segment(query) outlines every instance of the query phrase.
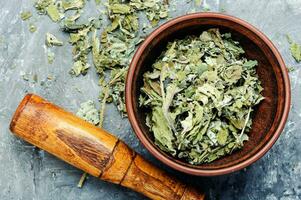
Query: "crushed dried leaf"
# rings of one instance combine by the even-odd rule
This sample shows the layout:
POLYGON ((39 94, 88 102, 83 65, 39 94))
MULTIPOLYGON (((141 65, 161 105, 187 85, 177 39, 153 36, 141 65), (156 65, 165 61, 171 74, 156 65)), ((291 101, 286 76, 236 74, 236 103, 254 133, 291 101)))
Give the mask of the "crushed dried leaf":
POLYGON ((63 44, 63 42, 55 37, 54 35, 50 33, 46 33, 46 38, 45 42, 48 47, 57 46, 62 46, 63 44))
POLYGON ((32 13, 29 11, 25 11, 21 12, 21 16, 20 14, 22 20, 25 21, 31 18, 32 17, 32 13))

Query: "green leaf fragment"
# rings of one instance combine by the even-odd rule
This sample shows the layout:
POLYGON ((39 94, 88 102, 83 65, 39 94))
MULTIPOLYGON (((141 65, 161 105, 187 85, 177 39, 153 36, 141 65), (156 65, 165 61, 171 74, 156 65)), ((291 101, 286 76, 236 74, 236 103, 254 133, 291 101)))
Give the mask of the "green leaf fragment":
POLYGON ((87 101, 81 104, 80 107, 76 115, 80 117, 86 121, 91 123, 95 125, 97 125, 99 122, 99 112, 96 108, 94 102, 90 100, 87 101))
POLYGON ((85 0, 65 0, 63 1, 62 2, 62 6, 65 11, 70 10, 75 10, 83 8, 85 4, 85 0))
POLYGON ((250 68, 252 68, 258 65, 258 64, 257 60, 248 60, 250 61, 246 61, 243 65, 243 67, 250 68))
POLYGON ((298 43, 293 42, 290 47, 291 54, 294 58, 296 61, 296 62, 300 62, 301 60, 301 45, 297 44, 298 43))
POLYGON ((50 4, 46 9, 48 15, 51 19, 52 21, 56 22, 60 21, 63 17, 63 14, 60 13, 56 4, 50 4))
POLYGON ((131 7, 129 5, 125 4, 110 4, 108 7, 109 11, 113 14, 130 14, 132 11, 131 7))
POLYGON ((44 15, 47 14, 47 7, 50 5, 55 3, 55 0, 37 0, 35 3, 35 7, 38 12, 38 13, 43 15, 44 13, 44 15))
POLYGON ((45 42, 48 47, 55 46, 62 46, 63 44, 63 42, 57 39, 53 34, 47 33, 46 34, 46 40, 45 42))
POLYGON ((228 137, 229 134, 228 129, 221 129, 217 134, 217 142, 221 145, 225 145, 227 141, 228 137))
POLYGON ((29 11, 24 11, 22 12, 21 13, 21 18, 24 22, 25 21, 29 19, 32 17, 32 13, 29 11))
POLYGON ((90 67, 91 66, 87 63, 85 63, 79 60, 80 61, 76 61, 71 69, 70 74, 71 74, 75 76, 79 76, 81 74, 85 75, 87 72, 87 71, 90 67))
POLYGON ((287 34, 286 36, 288 41, 290 45, 290 50, 291 54, 295 60, 295 61, 299 63, 301 60, 301 45, 297 43, 294 41, 293 40, 290 35, 287 34))
POLYGON ((165 118, 163 112, 162 108, 156 107, 155 107, 153 111, 152 117, 152 121, 154 124, 152 128, 155 138, 155 143, 162 149, 172 154, 173 155, 175 155, 176 152, 173 146, 173 143, 174 137, 171 130, 167 125, 168 123, 165 118))
POLYGON ((85 28, 87 26, 84 24, 76 24, 76 20, 79 19, 80 15, 80 14, 78 11, 75 15, 69 16, 64 19, 61 24, 63 31, 70 33, 72 32, 76 32, 81 29, 85 28))
POLYGON ((36 32, 37 28, 34 24, 30 23, 29 26, 29 31, 32 33, 36 32))

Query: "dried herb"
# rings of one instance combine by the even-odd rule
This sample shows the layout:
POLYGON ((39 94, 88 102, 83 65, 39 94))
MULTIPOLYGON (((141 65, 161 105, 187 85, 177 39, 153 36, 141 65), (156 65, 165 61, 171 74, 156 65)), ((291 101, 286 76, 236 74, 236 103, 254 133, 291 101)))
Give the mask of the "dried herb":
POLYGON ((47 51, 47 55, 48 63, 51 64, 53 63, 55 59, 55 55, 52 51, 48 49, 47 51))
MULTIPOLYGON (((80 24, 76 22, 80 17, 80 10, 85 6, 86 0, 65 0, 61 1, 49 0, 39 0, 34 4, 39 14, 47 14, 53 21, 57 22, 64 18, 61 23, 62 30, 70 34, 69 42, 73 45, 73 57, 74 63, 70 72, 73 75, 78 76, 81 74, 85 75, 90 67, 88 60, 88 54, 92 51, 93 63, 101 79, 106 71, 111 71, 111 79, 114 79, 113 83, 108 85, 103 89, 108 91, 108 96, 106 102, 113 102, 121 112, 123 116, 126 116, 124 101, 124 91, 126 71, 136 48, 143 39, 139 35, 139 27, 138 12, 143 12, 149 20, 151 25, 154 26, 158 24, 159 20, 168 17, 168 1, 158 0, 132 0, 128 1, 118 0, 109 0, 106 5, 108 17, 111 22, 104 30, 101 34, 101 39, 98 39, 96 30, 100 28, 100 17, 96 19, 91 19, 89 22, 80 24), (73 15, 65 17, 65 12, 72 9, 78 11, 73 15), (91 33, 92 33, 92 40, 90 37, 91 33)), ((96 3, 101 2, 97 0, 96 3)))
POLYGON ((136 10, 143 10, 145 13, 152 26, 156 26, 161 18, 162 19, 163 19, 168 17, 169 7, 166 1, 154 0, 131 0, 130 3, 136 10))
POLYGON ((260 93, 263 89, 256 73, 257 60, 247 60, 244 56, 244 51, 237 41, 232 40, 230 33, 221 34, 218 29, 211 29, 203 32, 199 37, 189 36, 181 40, 176 40, 168 44, 166 49, 152 66, 153 70, 144 73, 144 85, 141 89, 140 106, 146 109, 146 124, 154 135, 156 146, 176 157, 195 165, 203 163, 208 163, 243 147, 243 142, 249 139, 247 133, 250 129, 252 122, 251 115, 254 106, 264 99, 260 93))
POLYGON ((76 61, 70 71, 70 74, 75 76, 79 76, 81 74, 85 75, 87 72, 87 71, 90 67, 91 66, 87 63, 83 63, 83 62, 79 60, 80 61, 76 61))
POLYGON ((62 24, 62 27, 65 32, 69 33, 69 42, 73 47, 73 52, 72 50, 73 56, 74 64, 70 72, 72 74, 76 76, 78 76, 81 74, 85 75, 90 67, 89 63, 88 62, 88 55, 91 51, 92 47, 91 40, 89 34, 90 32, 95 31, 100 28, 101 22, 101 18, 95 19, 96 18, 91 18, 88 23, 81 24, 77 24, 76 21, 80 16, 81 15, 77 12, 76 14, 65 19, 62 24))
POLYGON ((293 41, 289 35, 287 35, 287 38, 290 45, 290 48, 291 54, 296 61, 297 62, 299 63, 301 60, 301 45, 293 41))
POLYGON ((21 18, 24 22, 25 21, 31 18, 32 17, 32 13, 29 11, 25 11, 21 13, 21 18))
POLYGON ((81 177, 79 182, 78 183, 77 187, 80 188, 82 188, 86 179, 87 179, 88 174, 85 172, 84 172, 81 177))
POLYGON ((63 44, 63 42, 57 39, 53 34, 47 33, 46 34, 46 40, 45 42, 48 47, 57 46, 62 46, 63 44))
POLYGON ((86 121, 87 121, 95 125, 97 125, 99 122, 99 113, 95 106, 94 102, 90 100, 86 101, 88 102, 81 103, 80 107, 76 115, 80 117, 86 121))
POLYGON ((32 33, 36 32, 37 28, 34 24, 30 23, 29 26, 29 31, 32 33))
MULTIPOLYGON (((21 19, 24 21, 28 20, 32 17, 32 13, 29 11, 25 11, 21 13, 21 19)), ((36 31, 37 30, 36 26, 32 23, 29 23, 29 31, 32 33, 36 31)))
POLYGON ((57 4, 50 4, 46 9, 48 15, 54 22, 58 22, 59 21, 64 17, 62 13, 59 12, 59 9, 57 4))
POLYGON ((290 47, 290 50, 292 55, 297 62, 300 62, 301 60, 301 47, 300 45, 296 43, 292 43, 290 47))
POLYGON ((125 2, 117 0, 110 0, 108 6, 107 6, 109 17, 112 23, 108 26, 102 34, 100 41, 94 36, 92 39, 92 49, 93 61, 98 73, 99 73, 102 78, 104 72, 111 69, 111 80, 114 80, 107 86, 109 91, 108 102, 113 101, 123 116, 126 116, 124 92, 125 84, 125 78, 128 67, 135 50, 137 47, 143 40, 138 33, 139 29, 138 16, 139 11, 144 12, 152 26, 156 26, 160 19, 167 18, 168 14, 168 5, 160 0, 131 0, 125 3, 125 2))
POLYGON ((85 0, 65 0, 62 2, 62 6, 65 11, 70 10, 77 10, 83 8, 85 4, 85 0))
POLYGON ((47 14, 52 21, 57 22, 58 22, 65 17, 64 14, 64 10, 62 6, 62 1, 50 0, 37 0, 35 3, 35 7, 38 12, 38 14, 42 15, 46 15, 47 14))
POLYGON ((44 15, 47 14, 47 7, 50 5, 55 3, 55 0, 37 0, 35 3, 35 7, 38 12, 38 14, 44 15))

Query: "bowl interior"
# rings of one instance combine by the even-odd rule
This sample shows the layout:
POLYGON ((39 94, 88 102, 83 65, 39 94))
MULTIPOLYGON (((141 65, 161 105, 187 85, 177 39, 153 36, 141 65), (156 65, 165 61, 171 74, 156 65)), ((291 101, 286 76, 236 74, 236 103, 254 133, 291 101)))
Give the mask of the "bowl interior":
POLYGON ((186 167, 202 170, 211 170, 227 168, 235 165, 254 156, 273 136, 281 120, 284 109, 284 104, 286 92, 283 73, 278 59, 274 54, 270 47, 267 45, 266 41, 255 32, 239 22, 217 17, 204 16, 202 17, 193 17, 171 24, 171 26, 164 26, 155 31, 156 33, 151 35, 151 39, 146 39, 147 45, 140 48, 137 53, 139 57, 136 66, 132 81, 131 96, 133 104, 133 109, 135 118, 138 122, 139 129, 146 136, 147 142, 151 143, 156 149, 159 152, 170 160, 186 167), (221 33, 231 33, 234 40, 239 41, 245 51, 245 58, 257 60, 259 64, 257 68, 257 72, 264 89, 263 95, 266 99, 256 107, 253 116, 253 124, 249 136, 249 141, 245 142, 243 149, 236 151, 232 154, 217 160, 209 164, 204 164, 196 166, 189 164, 179 159, 177 159, 162 151, 153 143, 153 137, 145 123, 145 113, 150 111, 139 107, 138 100, 140 93, 140 89, 143 84, 143 75, 146 71, 151 70, 151 66, 161 53, 166 47, 167 43, 176 39, 181 39, 188 35, 200 35, 201 32, 210 28, 219 28, 221 33))

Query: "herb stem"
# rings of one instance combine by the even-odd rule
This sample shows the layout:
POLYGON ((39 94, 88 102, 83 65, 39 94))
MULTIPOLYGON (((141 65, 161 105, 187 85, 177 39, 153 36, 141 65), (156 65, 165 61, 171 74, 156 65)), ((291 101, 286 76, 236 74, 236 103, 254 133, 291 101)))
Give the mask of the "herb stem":
POLYGON ((251 107, 249 107, 249 109, 245 122, 244 126, 239 136, 240 140, 242 137, 244 132, 250 117, 251 107))
POLYGON ((86 179, 88 174, 86 172, 84 173, 83 173, 79 181, 77 186, 78 188, 82 188, 84 183, 86 179))

